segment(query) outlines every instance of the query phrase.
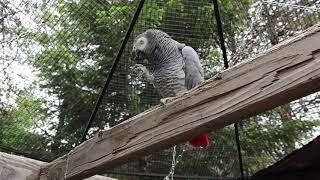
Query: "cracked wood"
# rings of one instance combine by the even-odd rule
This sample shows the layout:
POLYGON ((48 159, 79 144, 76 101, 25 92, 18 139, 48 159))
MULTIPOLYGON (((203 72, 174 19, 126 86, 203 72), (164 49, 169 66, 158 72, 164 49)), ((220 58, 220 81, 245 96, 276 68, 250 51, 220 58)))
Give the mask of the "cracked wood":
POLYGON ((254 58, 248 60, 223 72, 221 80, 209 80, 180 97, 164 106, 157 106, 126 121, 106 131, 98 133, 95 137, 83 143, 66 155, 43 167, 41 172, 43 179, 61 179, 66 175, 67 179, 81 179, 98 173, 102 173, 107 169, 141 156, 184 142, 194 136, 222 128, 233 123, 310 94, 320 90, 320 26, 316 25, 303 33, 271 48, 266 52, 254 58))

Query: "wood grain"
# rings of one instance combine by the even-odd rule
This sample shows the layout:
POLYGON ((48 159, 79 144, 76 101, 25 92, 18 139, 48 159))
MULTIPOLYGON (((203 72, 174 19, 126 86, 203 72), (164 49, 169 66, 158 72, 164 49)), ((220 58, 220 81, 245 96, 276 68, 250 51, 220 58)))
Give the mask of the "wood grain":
MULTIPOLYGON (((20 156, 0 152, 0 179, 3 180, 39 180, 40 170, 40 166, 47 164, 47 163, 20 156)), ((103 176, 95 176, 91 177, 86 179, 87 180, 115 180, 115 179, 103 176)))
POLYGON ((98 133, 95 137, 83 143, 66 155, 41 168, 41 174, 49 179, 61 179, 66 175, 67 179, 79 179, 103 172, 107 169, 141 156, 160 150, 185 141, 193 136, 219 129, 243 119, 310 94, 320 90, 320 28, 318 24, 302 34, 273 47, 266 52, 256 57, 229 69, 223 72, 221 80, 209 80, 182 96, 163 106, 157 106, 126 121, 106 131, 98 133))
POLYGON ((0 179, 11 180, 37 180, 39 177, 40 170, 40 166, 46 164, 43 162, 39 161, 22 157, 0 152, 0 179))

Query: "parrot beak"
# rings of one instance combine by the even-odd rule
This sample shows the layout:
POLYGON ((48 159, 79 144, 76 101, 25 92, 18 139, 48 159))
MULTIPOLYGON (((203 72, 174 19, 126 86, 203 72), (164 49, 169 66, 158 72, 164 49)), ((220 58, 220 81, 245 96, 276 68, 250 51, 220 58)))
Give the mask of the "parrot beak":
POLYGON ((143 60, 144 58, 143 52, 139 50, 135 49, 133 49, 131 53, 131 59, 133 59, 133 60, 138 62, 139 61, 143 60))

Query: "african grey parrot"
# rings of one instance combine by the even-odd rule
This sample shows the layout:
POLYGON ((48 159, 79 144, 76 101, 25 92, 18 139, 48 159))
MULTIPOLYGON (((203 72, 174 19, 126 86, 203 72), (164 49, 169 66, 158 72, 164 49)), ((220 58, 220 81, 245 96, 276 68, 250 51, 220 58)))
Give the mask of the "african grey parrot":
MULTIPOLYGON (((154 29, 149 29, 136 37, 134 41, 132 53, 132 58, 136 61, 147 59, 151 66, 152 71, 151 72, 144 66, 140 64, 136 64, 133 68, 134 71, 139 73, 151 82, 159 92, 161 96, 165 99, 172 97, 183 95, 188 90, 196 86, 200 83, 204 81, 204 75, 202 67, 200 63, 198 55, 195 50, 191 47, 176 41, 169 36, 169 35, 162 31, 154 29)), ((187 141, 194 147, 207 147, 209 143, 208 136, 209 135, 205 134, 187 141)))

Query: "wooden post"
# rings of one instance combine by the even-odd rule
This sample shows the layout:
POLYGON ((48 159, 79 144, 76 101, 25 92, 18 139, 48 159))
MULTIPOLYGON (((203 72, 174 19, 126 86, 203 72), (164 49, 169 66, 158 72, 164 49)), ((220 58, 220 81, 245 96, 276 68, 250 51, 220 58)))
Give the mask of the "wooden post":
MULTIPOLYGON (((39 180, 40 168, 40 166, 47 164, 47 163, 19 156, 14 155, 1 152, 0 153, 0 179, 3 180, 39 180)), ((87 180, 115 180, 115 179, 107 177, 101 176, 94 176, 86 179, 87 180)))
POLYGON ((222 128, 233 123, 297 99, 320 90, 320 26, 316 25, 298 36, 283 42, 273 47, 266 52, 252 59, 246 61, 223 72, 220 80, 209 80, 182 96, 163 106, 157 106, 126 121, 106 131, 100 132, 93 138, 79 145, 68 154, 48 164, 41 169, 41 178, 46 179, 79 179, 88 177, 95 174, 102 173, 107 169, 141 156, 169 147, 175 144, 184 142, 191 137, 222 128))

